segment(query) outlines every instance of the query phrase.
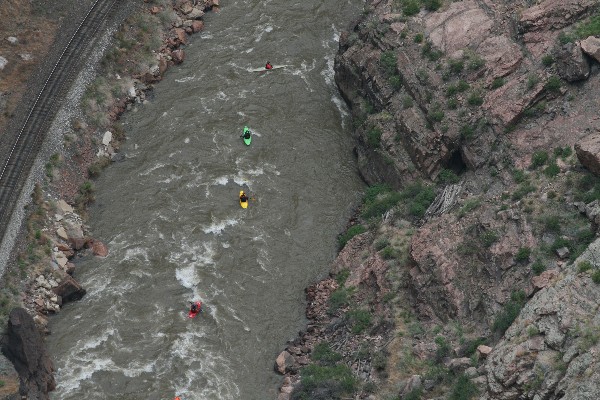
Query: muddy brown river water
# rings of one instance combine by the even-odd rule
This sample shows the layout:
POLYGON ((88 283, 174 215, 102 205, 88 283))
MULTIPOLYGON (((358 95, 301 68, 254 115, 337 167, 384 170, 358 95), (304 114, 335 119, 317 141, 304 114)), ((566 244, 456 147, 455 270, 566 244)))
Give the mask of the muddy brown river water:
POLYGON ((240 0, 225 2, 219 14, 207 14, 207 30, 193 37, 186 49, 186 63, 170 71, 154 91, 150 102, 124 117, 128 139, 124 147, 125 161, 110 166, 96 183, 97 199, 89 212, 93 235, 109 245, 110 253, 106 259, 89 258, 78 263, 77 277, 89 293, 79 302, 69 304, 52 321, 49 348, 57 368, 58 389, 50 396, 55 399, 171 399, 178 394, 184 399, 275 399, 281 378, 272 371, 275 357, 304 325, 304 287, 325 274, 336 253, 336 235, 343 229, 363 188, 356 171, 347 112, 333 80, 333 61, 339 33, 361 10, 362 1, 307 0, 302 2, 240 0), (185 313, 191 299, 202 299, 206 312, 191 321, 185 313), (249 209, 241 210, 236 196, 243 187, 251 196, 249 209), (248 148, 239 137, 245 124, 256 134, 248 148), (250 71, 267 62, 287 67, 267 73, 250 71))

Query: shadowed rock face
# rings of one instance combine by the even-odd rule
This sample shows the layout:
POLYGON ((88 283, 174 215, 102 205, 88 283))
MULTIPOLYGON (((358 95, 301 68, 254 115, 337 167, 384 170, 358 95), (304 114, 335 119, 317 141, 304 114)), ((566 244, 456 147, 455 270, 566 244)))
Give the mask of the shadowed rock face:
POLYGON ((53 375, 53 365, 45 349, 42 337, 38 330, 32 317, 22 308, 15 308, 10 312, 7 331, 2 340, 2 352, 13 364, 20 377, 21 383, 20 391, 22 395, 26 395, 28 399, 48 399, 48 392, 54 390, 56 385, 53 375))

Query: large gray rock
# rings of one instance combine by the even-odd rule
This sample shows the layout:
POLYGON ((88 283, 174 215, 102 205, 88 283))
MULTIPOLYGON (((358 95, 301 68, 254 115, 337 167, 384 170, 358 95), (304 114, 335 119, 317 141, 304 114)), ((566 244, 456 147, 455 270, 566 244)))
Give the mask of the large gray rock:
POLYGON ((54 390, 56 385, 53 375, 53 364, 45 349, 42 336, 39 332, 33 319, 24 308, 16 308, 11 311, 5 336, 2 339, 2 352, 13 364, 20 377, 20 393, 30 399, 43 400, 48 399, 48 392, 54 390))
MULTIPOLYGON (((522 310, 519 316, 505 333, 504 338, 497 344, 487 360, 486 365, 488 385, 487 393, 481 398, 491 400, 526 398, 579 400, 595 398, 600 391, 600 343, 597 339, 600 329, 600 315, 597 308, 600 303, 600 286, 591 280, 589 273, 578 273, 577 268, 567 268, 565 276, 537 292, 522 310)), ((573 265, 585 260, 594 264, 600 255, 600 240, 596 240, 573 265)))
POLYGON ((556 65, 559 75, 564 79, 570 82, 587 79, 590 73, 590 66, 582 51, 581 47, 573 43, 568 43, 559 49, 556 54, 556 65))
POLYGON ((600 62, 600 39, 592 36, 591 36, 586 39, 581 41, 580 44, 582 50, 597 61, 600 62))
POLYGON ((582 140, 574 146, 577 156, 581 164, 597 176, 600 176, 600 133, 593 133, 582 140))

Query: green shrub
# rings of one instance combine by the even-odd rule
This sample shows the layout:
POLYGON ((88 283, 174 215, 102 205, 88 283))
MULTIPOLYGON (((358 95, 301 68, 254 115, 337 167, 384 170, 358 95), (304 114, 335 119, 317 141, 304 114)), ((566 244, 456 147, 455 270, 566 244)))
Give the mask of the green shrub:
POLYGON ((511 294, 511 299, 504 305, 503 309, 496 317, 493 324, 492 329, 499 334, 503 334, 510 326, 518 316, 520 312, 526 301, 526 297, 524 291, 518 291, 511 294))
POLYGON ((456 59, 450 59, 448 62, 448 67, 451 73, 457 74, 463 71, 464 67, 464 63, 462 60, 456 59))
POLYGON ((554 153, 555 157, 559 157, 563 159, 563 160, 569 157, 572 153, 572 148, 569 146, 563 147, 565 148, 558 147, 554 149, 554 153))
POLYGON ((560 172, 560 168, 559 167, 554 160, 543 170, 544 174, 548 177, 553 177, 557 176, 560 172))
POLYGON ((477 70, 484 66, 486 64, 485 63, 484 59, 475 54, 469 57, 468 65, 469 69, 473 70, 477 70))
POLYGON ((445 357, 447 357, 450 353, 450 346, 444 337, 441 336, 437 336, 434 340, 437 346, 435 357, 436 361, 440 361, 445 357))
POLYGON ((520 247, 515 256, 515 261, 520 262, 528 261, 531 254, 531 249, 527 247, 520 247))
POLYGON ((486 230, 481 236, 480 238, 482 243, 485 247, 489 247, 498 240, 498 235, 495 231, 491 230, 486 230))
POLYGON ((443 111, 438 108, 437 108, 430 110, 429 114, 428 114, 431 119, 436 122, 440 122, 444 119, 445 115, 443 111))
POLYGON ((597 270, 593 272, 592 277, 593 282, 597 284, 600 284, 600 270, 597 270))
POLYGON ((348 288, 340 288, 331 293, 329 300, 329 313, 335 313, 339 309, 347 305, 349 301, 352 291, 348 288))
POLYGON ((412 97, 408 95, 407 95, 403 97, 403 99, 402 104, 404 109, 412 108, 414 103, 412 97))
POLYGON ((389 246, 390 245, 390 241, 388 239, 384 238, 379 238, 374 244, 376 251, 379 251, 389 246))
POLYGON ((574 36, 563 31, 559 33, 558 40, 561 45, 565 45, 566 44, 574 41, 575 39, 575 37, 574 36))
POLYGON ((548 153, 545 151, 537 151, 532 154, 530 168, 535 169, 541 166, 542 166, 548 161, 549 157, 548 153))
POLYGON ((466 341, 464 353, 465 351, 465 356, 469 356, 473 355, 476 351, 478 346, 487 343, 487 339, 483 337, 480 337, 473 340, 466 341))
POLYGON ((373 148, 379 148, 381 142, 381 138, 383 133, 380 128, 374 127, 367 132, 367 141, 369 145, 373 148))
POLYGON ((396 257, 396 253, 394 249, 390 246, 386 246, 381 253, 382 258, 386 259, 386 260, 395 258, 396 257))
POLYGON ((421 33, 417 33, 414 37, 414 42, 417 43, 421 43, 423 40, 423 34, 421 33))
POLYGON ((581 272, 585 272, 589 270, 593 267, 590 261, 586 260, 578 263, 578 271, 581 272))
POLYGON ((401 88, 402 86, 402 80, 400 76, 396 74, 397 75, 392 75, 389 79, 389 81, 392 87, 397 90, 401 88))
POLYGON ((360 334, 364 331, 371 325, 372 315, 371 313, 365 310, 353 310, 348 312, 347 316, 351 322, 352 325, 351 330, 353 334, 360 334))
POLYGON ((446 89, 446 95, 447 97, 451 97, 457 94, 458 92, 458 88, 456 85, 450 84, 446 89))
POLYGON ((418 400, 422 399, 423 391, 421 388, 416 388, 402 397, 402 400, 418 400))
POLYGON ((532 265, 532 270, 535 276, 539 275, 544 271, 546 270, 546 267, 544 263, 539 259, 537 259, 532 265))
POLYGON ((538 76, 531 74, 528 77, 526 85, 527 90, 531 90, 532 89, 538 84, 540 79, 539 78, 538 76))
POLYGON ((449 98, 447 102, 447 108, 451 110, 453 110, 457 109, 458 105, 458 101, 456 98, 452 97, 453 98, 449 98))
POLYGON ((579 24, 575 30, 575 32, 578 38, 586 38, 590 36, 596 36, 600 35, 600 15, 594 16, 584 23, 579 24))
POLYGON ((380 57, 380 64, 387 73, 391 75, 395 74, 397 71, 397 54, 393 51, 387 51, 382 53, 380 57))
POLYGON ((457 90, 462 93, 463 92, 464 92, 470 88, 470 86, 467 82, 463 80, 459 80, 457 87, 457 90))
POLYGON ((473 126, 469 125, 464 125, 460 128, 459 132, 462 138, 467 140, 473 138, 475 132, 475 128, 473 126))
POLYGON ((436 61, 440 59, 442 55, 442 52, 433 48, 433 44, 431 42, 427 40, 424 44, 422 50, 422 55, 431 61, 436 61))
POLYGON ((398 204, 402 197, 399 193, 394 191, 387 185, 373 185, 367 189, 364 201, 363 209, 361 215, 366 219, 380 216, 398 204))
POLYGON ((402 1, 403 7, 403 12, 405 16, 412 16, 417 14, 420 10, 420 6, 417 0, 404 0, 402 1))
POLYGON ((455 382, 451 390, 448 400, 470 400, 476 397, 478 390, 474 383, 465 375, 461 374, 455 382))
POLYGON ((545 67, 549 67, 554 63, 554 59, 551 54, 547 54, 542 57, 542 63, 545 67))
POLYGON ((458 217, 461 218, 471 211, 477 208, 481 205, 481 200, 477 198, 473 198, 475 199, 468 199, 460 209, 458 213, 458 217))
POLYGON ((312 360, 319 361, 325 364, 334 364, 338 361, 342 359, 342 355, 332 350, 329 344, 325 342, 321 342, 315 346, 312 352, 312 360))
POLYGON ((480 93, 476 91, 471 93, 467 99, 468 104, 472 106, 478 106, 482 105, 484 101, 480 93))
POLYGON ((349 269, 345 268, 347 269, 343 269, 336 274, 335 279, 337 283, 340 287, 343 287, 346 281, 350 274, 350 273, 349 269))
POLYGON ((560 217, 556 215, 551 215, 544 217, 543 221, 544 227, 544 231, 549 232, 551 232, 560 233, 561 229, 561 224, 560 217))
POLYGON ((535 187, 528 183, 524 183, 520 185, 519 186, 515 192, 513 192, 512 197, 511 195, 512 200, 517 201, 521 199, 528 194, 535 191, 535 187))
POLYGON ((442 169, 439 174, 438 177, 438 181, 443 184, 453 184, 457 183, 461 180, 460 179, 452 170, 446 169, 442 169))
POLYGON ((442 0, 421 0, 422 3, 425 8, 426 9, 430 11, 436 11, 440 8, 442 4, 442 0))
POLYGON ((436 197, 434 190, 430 187, 422 185, 420 181, 406 186, 404 190, 400 193, 400 197, 406 202, 409 214, 420 219, 424 216, 427 209, 436 197))
POLYGON ((304 367, 301 371, 301 386, 298 391, 298 393, 294 393, 294 399, 332 399, 339 398, 343 394, 350 394, 356 389, 357 381, 349 367, 343 364, 332 366, 322 366, 311 364, 304 367), (324 389, 323 391, 327 397, 313 395, 310 393, 320 388, 324 389), (310 397, 302 397, 302 394, 305 394, 310 397), (300 394, 300 398, 295 396, 300 394))
POLYGON ((359 224, 351 226, 343 235, 342 233, 338 239, 338 241, 340 248, 343 248, 350 239, 359 234, 366 232, 366 228, 363 226, 359 224))
POLYGON ((494 79, 491 85, 492 90, 493 89, 496 89, 502 87, 505 83, 505 82, 504 78, 500 77, 498 77, 494 79))
POLYGON ((527 177, 524 171, 522 170, 517 169, 513 169, 512 173, 513 179, 514 179, 516 183, 522 183, 526 181, 527 179, 527 177))
POLYGON ((551 76, 546 83, 544 87, 547 91, 555 93, 559 92, 561 87, 561 79, 556 76, 551 76))

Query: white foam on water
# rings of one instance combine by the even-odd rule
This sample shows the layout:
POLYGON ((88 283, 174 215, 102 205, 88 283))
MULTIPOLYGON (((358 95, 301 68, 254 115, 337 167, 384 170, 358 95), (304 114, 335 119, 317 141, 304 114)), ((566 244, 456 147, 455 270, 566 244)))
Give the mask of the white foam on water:
POLYGON ((116 367, 113 361, 108 358, 101 358, 96 355, 90 355, 89 359, 76 359, 69 357, 68 361, 64 368, 59 368, 56 374, 57 388, 57 392, 61 392, 68 393, 78 388, 81 382, 90 379, 95 372, 100 371, 113 371, 116 367))
POLYGON ((197 77, 194 75, 192 76, 190 76, 178 79, 175 79, 175 82, 180 83, 184 83, 195 79, 197 77))
POLYGON ((134 260, 140 260, 145 262, 149 262, 148 249, 139 247, 135 247, 133 248, 126 249, 125 253, 123 256, 123 261, 134 260))
POLYGON ((229 177, 226 175, 215 178, 213 181, 213 185, 217 185, 224 186, 229 182, 229 177))
POLYGON ((109 338, 109 337, 113 336, 116 332, 114 328, 111 328, 104 331, 101 336, 87 340, 85 343, 81 344, 78 343, 77 347, 82 351, 93 349, 106 342, 109 338))
POLYGON ((139 173, 140 176, 146 176, 158 169, 165 167, 165 164, 161 163, 157 163, 144 171, 139 173))
POLYGON ((188 144, 189 142, 190 144, 190 139, 191 138, 187 137, 184 139, 184 143, 188 144))
POLYGON ((156 364, 156 360, 152 361, 152 362, 145 364, 138 362, 134 361, 130 363, 127 367, 121 369, 124 376, 131 377, 139 377, 143 373, 149 373, 154 372, 154 368, 156 364))
POLYGON ((223 91, 219 91, 216 96, 218 99, 227 101, 229 98, 223 91))
POLYGON ((165 111, 164 113, 163 111, 162 117, 164 117, 168 115, 169 114, 165 111))
POLYGON ((222 220, 217 220, 213 215, 212 219, 212 223, 208 226, 202 228, 203 232, 207 234, 211 234, 218 235, 222 234, 223 230, 230 226, 235 226, 240 222, 234 218, 229 218, 222 220))
POLYGON ((226 249, 231 247, 231 244, 227 242, 223 242, 222 241, 221 246, 226 249))
POLYGON ((203 39, 212 39, 213 37, 213 35, 211 34, 202 34, 200 37, 203 39))
POLYGON ((249 53, 250 53, 255 49, 253 48, 248 48, 250 49, 246 49, 244 52, 248 54, 249 53))
POLYGON ((177 175, 171 174, 169 177, 162 180, 159 180, 155 182, 158 183, 164 183, 166 184, 171 183, 171 182, 180 180, 182 177, 179 175, 177 175))

